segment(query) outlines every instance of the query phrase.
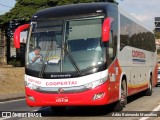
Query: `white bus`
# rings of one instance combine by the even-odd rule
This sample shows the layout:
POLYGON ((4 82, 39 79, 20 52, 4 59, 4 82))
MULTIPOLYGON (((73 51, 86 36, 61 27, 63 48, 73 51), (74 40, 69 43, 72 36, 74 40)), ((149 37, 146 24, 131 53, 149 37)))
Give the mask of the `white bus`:
POLYGON ((127 96, 129 96, 144 90, 146 95, 152 95, 152 87, 157 84, 157 66, 156 64, 157 56, 154 35, 151 31, 147 29, 140 23, 132 17, 119 9, 118 5, 111 3, 84 3, 82 4, 77 4, 54 7, 39 11, 33 15, 29 24, 22 25, 15 31, 14 36, 15 48, 20 47, 20 32, 26 29, 28 29, 27 43, 26 48, 25 84, 26 94, 26 101, 29 106, 50 106, 55 110, 61 110, 68 106, 77 106, 90 105, 94 106, 99 105, 104 105, 116 102, 115 110, 120 111, 127 102, 127 96), (31 51, 35 56, 35 61, 30 62, 30 55, 31 51), (36 61, 41 55, 41 60, 36 61), (34 51, 38 48, 38 53, 34 51))

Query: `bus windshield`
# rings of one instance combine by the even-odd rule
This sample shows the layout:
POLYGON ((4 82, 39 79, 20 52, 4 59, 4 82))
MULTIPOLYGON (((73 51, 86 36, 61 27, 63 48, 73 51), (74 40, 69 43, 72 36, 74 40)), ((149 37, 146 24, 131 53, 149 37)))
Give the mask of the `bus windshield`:
POLYGON ((101 33, 102 21, 102 17, 92 17, 90 18, 76 19, 48 21, 47 20, 43 21, 38 21, 31 24, 30 32, 29 32, 28 36, 26 64, 27 64, 27 68, 35 71, 44 72, 53 72, 51 73, 58 72, 80 72, 84 70, 92 68, 93 70, 93 67, 102 65, 105 61, 106 57, 105 58, 106 52, 105 54, 106 49, 105 48, 101 42, 101 33))

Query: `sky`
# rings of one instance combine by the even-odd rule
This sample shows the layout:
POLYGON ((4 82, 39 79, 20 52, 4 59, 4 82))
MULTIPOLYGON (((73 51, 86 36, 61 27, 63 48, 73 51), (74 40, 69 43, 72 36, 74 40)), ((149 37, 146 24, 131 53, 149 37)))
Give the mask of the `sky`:
POLYGON ((13 8, 15 4, 15 0, 0 0, 0 15, 1 15, 7 12, 12 8, 13 8))
POLYGON ((121 7, 122 8, 140 21, 147 27, 153 30, 155 26, 154 24, 155 18, 156 17, 160 17, 160 0, 117 0, 117 1, 121 7))
MULTIPOLYGON (((160 0, 116 0, 119 4, 119 6, 136 18, 140 21, 147 27, 153 30, 154 28, 154 21, 155 17, 160 17, 160 0)), ((9 11, 13 6, 14 8, 15 2, 15 0, 0 0, 0 15, 4 14, 4 13, 9 11)))

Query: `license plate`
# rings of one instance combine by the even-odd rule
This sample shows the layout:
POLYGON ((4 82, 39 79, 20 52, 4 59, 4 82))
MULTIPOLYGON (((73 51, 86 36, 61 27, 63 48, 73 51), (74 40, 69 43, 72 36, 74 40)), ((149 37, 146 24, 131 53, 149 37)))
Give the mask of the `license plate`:
POLYGON ((56 98, 56 102, 59 103, 68 103, 69 101, 70 100, 66 97, 62 98, 56 98))

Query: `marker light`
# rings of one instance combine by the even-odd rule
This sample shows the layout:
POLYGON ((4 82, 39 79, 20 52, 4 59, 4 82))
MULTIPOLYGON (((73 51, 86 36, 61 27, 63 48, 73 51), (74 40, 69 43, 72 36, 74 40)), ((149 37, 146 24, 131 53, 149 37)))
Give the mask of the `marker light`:
POLYGON ((28 99, 32 101, 36 101, 35 100, 33 96, 28 96, 28 99))
POLYGON ((100 94, 95 94, 93 98, 93 100, 96 100, 102 98, 104 95, 104 93, 98 93, 100 94))

